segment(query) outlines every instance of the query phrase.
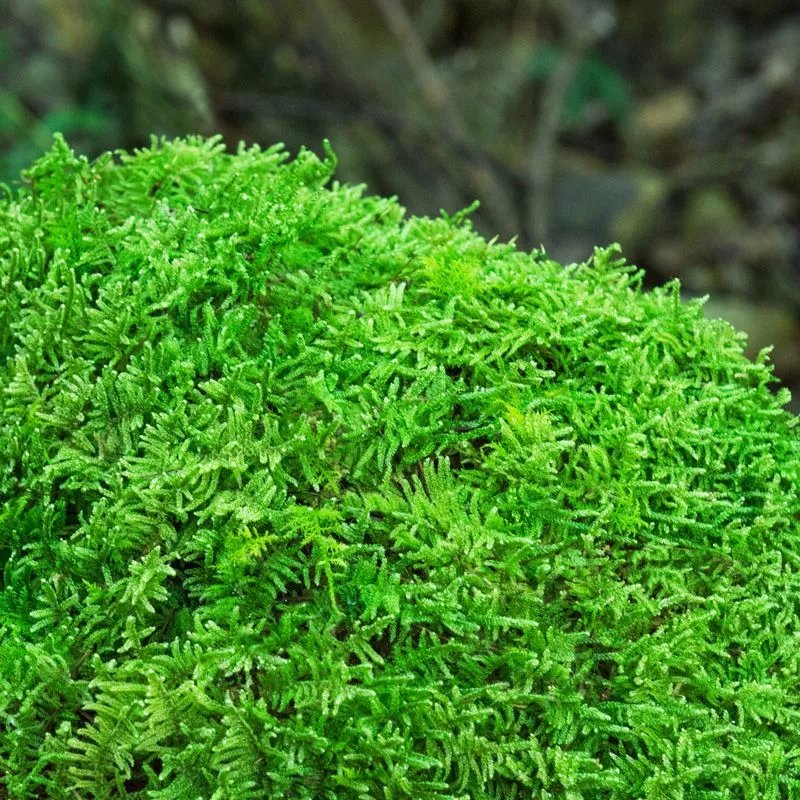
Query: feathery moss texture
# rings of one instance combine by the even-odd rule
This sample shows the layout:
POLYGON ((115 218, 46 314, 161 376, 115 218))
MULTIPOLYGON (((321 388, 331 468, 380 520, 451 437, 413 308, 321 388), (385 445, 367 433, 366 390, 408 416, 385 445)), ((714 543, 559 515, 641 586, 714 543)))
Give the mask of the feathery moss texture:
POLYGON ((566 266, 477 236, 463 215, 408 219, 397 202, 330 181, 336 159, 303 152, 291 161, 280 147, 227 153, 219 141, 190 138, 87 162, 59 139, 0 203, 0 789, 11 799, 269 800, 600 799, 696 800, 800 798, 800 438, 766 358, 746 359, 741 335, 680 298, 677 284, 643 292, 640 271, 624 263, 615 248, 598 249, 586 264, 566 266))

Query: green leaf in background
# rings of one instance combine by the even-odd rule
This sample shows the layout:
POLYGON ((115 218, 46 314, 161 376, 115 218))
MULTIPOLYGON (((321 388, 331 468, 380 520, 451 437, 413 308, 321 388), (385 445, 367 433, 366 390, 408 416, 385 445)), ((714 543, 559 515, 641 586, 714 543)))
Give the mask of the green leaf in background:
MULTIPOLYGON (((630 109, 631 101, 629 85, 621 73, 597 55, 588 55, 579 61, 564 96, 561 112, 561 121, 564 126, 568 127, 578 122, 589 105, 595 101, 601 103, 612 120, 622 121, 630 109)), ((550 77, 563 58, 568 57, 565 49, 556 45, 547 45, 536 48, 530 62, 530 74, 534 80, 544 82, 550 77)))

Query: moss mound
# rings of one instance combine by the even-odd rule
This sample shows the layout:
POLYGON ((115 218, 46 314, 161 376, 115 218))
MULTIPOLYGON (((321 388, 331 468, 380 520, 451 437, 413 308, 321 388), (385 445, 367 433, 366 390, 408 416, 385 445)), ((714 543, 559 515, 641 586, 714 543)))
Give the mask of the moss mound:
POLYGON ((59 140, 0 204, 0 781, 8 798, 142 798, 165 800, 537 798, 800 798, 800 439, 763 354, 754 364, 742 355, 742 336, 725 323, 704 320, 699 302, 682 303, 676 284, 647 292, 614 248, 597 250, 587 264, 567 266, 478 237, 463 216, 408 220, 398 203, 330 182, 334 158, 253 148, 228 155, 217 140, 154 141, 151 148, 87 162, 59 140))

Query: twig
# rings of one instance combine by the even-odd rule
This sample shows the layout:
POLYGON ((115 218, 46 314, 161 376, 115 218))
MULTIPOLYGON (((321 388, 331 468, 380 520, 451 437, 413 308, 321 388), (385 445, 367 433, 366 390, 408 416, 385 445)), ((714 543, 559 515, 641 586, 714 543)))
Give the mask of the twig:
POLYGON ((545 87, 540 106, 536 133, 530 155, 529 168, 529 179, 531 190, 532 233, 534 242, 543 245, 549 241, 549 201, 552 181, 554 152, 559 131, 561 110, 564 96, 571 82, 577 65, 580 59, 578 53, 570 52, 563 55, 549 79, 545 87))
POLYGON ((601 3, 591 8, 577 0, 553 5, 561 13, 566 37, 562 56, 546 83, 542 97, 534 140, 530 153, 528 171, 531 200, 530 204, 532 217, 531 228, 533 239, 541 245, 548 242, 550 230, 549 212, 553 169, 564 97, 569 88, 577 68, 591 47, 613 30, 615 19, 612 9, 601 3))
POLYGON ((465 141, 469 140, 467 128, 446 84, 442 79, 434 63, 417 33, 412 21, 401 0, 377 0, 389 28, 400 44, 424 99, 440 118, 443 124, 459 138, 465 141))
POLYGON ((519 217, 516 210, 509 201, 505 188, 500 185, 487 157, 473 141, 469 128, 456 104, 446 83, 442 78, 416 30, 412 20, 401 0, 376 0, 390 30, 398 41, 423 98, 439 120, 440 131, 444 136, 465 147, 469 151, 472 163, 467 176, 472 188, 485 203, 485 212, 503 235, 519 234, 519 217))

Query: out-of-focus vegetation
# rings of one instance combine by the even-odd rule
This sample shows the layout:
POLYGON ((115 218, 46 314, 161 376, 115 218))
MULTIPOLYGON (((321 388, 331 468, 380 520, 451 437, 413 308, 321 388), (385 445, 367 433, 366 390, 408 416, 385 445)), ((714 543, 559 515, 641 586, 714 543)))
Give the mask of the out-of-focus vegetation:
POLYGON ((634 0, 206 0, 7 0, 0 13, 0 179, 9 181, 62 130, 74 147, 89 153, 144 144, 151 133, 223 132, 228 141, 286 142, 291 149, 329 137, 340 157, 339 177, 400 198, 413 212, 453 211, 481 198, 476 224, 485 234, 517 238, 524 247, 542 244, 560 260, 583 260, 594 245, 617 239, 655 283, 679 275, 688 292, 715 296, 710 313, 727 316, 751 332, 754 348, 774 341, 777 369, 796 389, 800 384, 800 75, 800 12, 794 0, 681 0, 647 4, 634 0))

